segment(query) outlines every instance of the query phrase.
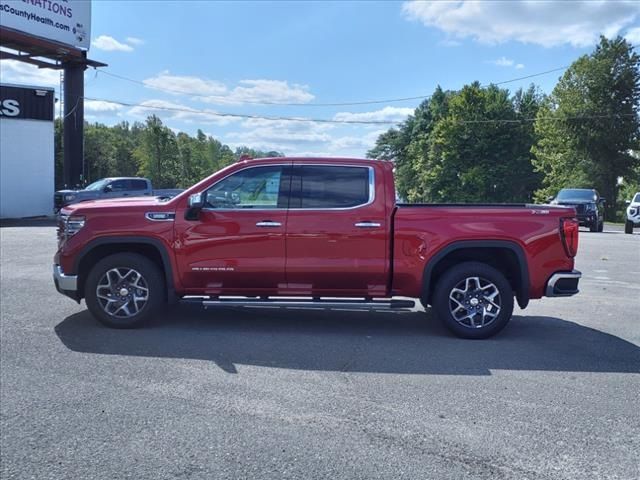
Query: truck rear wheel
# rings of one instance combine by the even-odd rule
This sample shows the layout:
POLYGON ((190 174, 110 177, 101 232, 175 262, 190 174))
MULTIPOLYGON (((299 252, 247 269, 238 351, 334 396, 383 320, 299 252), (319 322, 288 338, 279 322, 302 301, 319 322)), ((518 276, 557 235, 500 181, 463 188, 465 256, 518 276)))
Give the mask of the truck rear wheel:
POLYGON ((120 253, 106 257, 95 264, 89 273, 85 285, 85 300, 89 310, 95 318, 105 325, 112 328, 133 328, 137 327, 156 314, 165 302, 165 291, 164 276, 155 263, 142 255, 126 253, 120 253))
POLYGON ((486 338, 496 334, 506 326, 512 316, 514 299, 512 287, 501 272, 486 264, 478 262, 466 262, 457 265, 446 271, 439 279, 433 294, 432 305, 437 316, 450 331, 462 338, 477 339, 486 338))

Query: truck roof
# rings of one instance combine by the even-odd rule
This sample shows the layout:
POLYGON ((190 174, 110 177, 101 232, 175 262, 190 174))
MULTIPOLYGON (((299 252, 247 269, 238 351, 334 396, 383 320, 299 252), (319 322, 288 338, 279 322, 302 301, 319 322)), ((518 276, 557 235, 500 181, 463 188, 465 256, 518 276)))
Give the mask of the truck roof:
POLYGON ((253 158, 242 160, 248 163, 252 162, 273 161, 283 161, 306 162, 315 163, 319 162, 334 163, 342 163, 346 162, 353 163, 378 163, 384 161, 373 159, 345 157, 264 157, 262 158, 253 158))
POLYGON ((105 177, 104 180, 111 180, 109 181, 116 180, 131 180, 129 179, 143 180, 148 181, 148 179, 144 177, 105 177))

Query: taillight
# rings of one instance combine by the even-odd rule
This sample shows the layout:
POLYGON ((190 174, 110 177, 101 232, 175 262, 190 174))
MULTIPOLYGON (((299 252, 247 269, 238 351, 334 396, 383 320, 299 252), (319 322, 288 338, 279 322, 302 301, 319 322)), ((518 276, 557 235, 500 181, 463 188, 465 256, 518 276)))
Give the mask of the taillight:
POLYGON ((566 252, 569 257, 575 257, 577 253, 578 247, 579 221, 575 218, 563 218, 561 220, 560 229, 562 241, 566 252))

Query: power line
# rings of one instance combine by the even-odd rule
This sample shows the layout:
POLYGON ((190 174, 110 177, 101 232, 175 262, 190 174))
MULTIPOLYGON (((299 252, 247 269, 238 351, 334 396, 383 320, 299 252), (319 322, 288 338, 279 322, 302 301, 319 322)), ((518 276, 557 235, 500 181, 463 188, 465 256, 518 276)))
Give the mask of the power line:
POLYGON ((399 123, 405 120, 397 121, 388 121, 344 120, 298 117, 273 116, 231 113, 227 112, 217 112, 209 110, 201 110, 182 107, 174 107, 154 105, 142 103, 135 103, 88 97, 83 97, 87 100, 100 101, 130 107, 138 107, 168 111, 182 112, 200 115, 247 119, 253 119, 277 121, 286 121, 343 124, 361 124, 384 125, 390 125, 399 123))
MULTIPOLYGON (((233 102, 240 104, 283 106, 324 107, 353 106, 403 102, 428 99, 432 95, 418 95, 414 96, 376 100, 349 101, 339 102, 311 103, 289 102, 276 102, 262 101, 244 100, 233 102)), ((137 80, 101 69, 96 69, 96 71, 109 76, 150 88, 169 93, 187 95, 200 98, 217 99, 229 101, 229 96, 219 95, 209 95, 181 90, 175 89, 163 88, 151 86, 143 81, 137 80)), ((563 66, 532 74, 496 82, 481 84, 485 87, 492 85, 502 85, 545 75, 567 69, 570 65, 563 66)), ((640 43, 631 46, 634 49, 640 47, 640 43)))
MULTIPOLYGON (((85 100, 105 102, 133 108, 138 107, 157 110, 177 112, 225 118, 255 119, 273 121, 284 121, 318 123, 341 124, 397 125, 405 120, 395 121, 341 120, 320 118, 274 116, 230 113, 228 112, 217 112, 209 110, 201 110, 188 108, 153 105, 142 103, 135 103, 89 97, 84 97, 85 100)), ((584 120, 615 119, 638 115, 635 113, 623 113, 621 114, 597 114, 573 116, 534 117, 519 119, 483 119, 471 120, 457 119, 453 118, 452 120, 458 123, 468 124, 499 123, 509 123, 514 124, 530 122, 538 120, 560 121, 567 120, 584 120)))
MULTIPOLYGON (((432 95, 419 95, 415 96, 376 100, 369 100, 340 102, 318 103, 280 102, 258 101, 246 100, 234 101, 234 103, 245 104, 279 106, 325 107, 352 106, 392 103, 428 99, 432 95)), ((169 93, 187 95, 198 98, 217 99, 227 101, 231 100, 229 96, 219 95, 210 95, 182 90, 153 86, 141 81, 117 74, 101 69, 96 69, 96 71, 109 76, 150 88, 169 93)), ((483 84, 483 86, 496 85, 500 85, 528 79, 564 70, 569 67, 568 65, 541 72, 502 81, 483 84)))

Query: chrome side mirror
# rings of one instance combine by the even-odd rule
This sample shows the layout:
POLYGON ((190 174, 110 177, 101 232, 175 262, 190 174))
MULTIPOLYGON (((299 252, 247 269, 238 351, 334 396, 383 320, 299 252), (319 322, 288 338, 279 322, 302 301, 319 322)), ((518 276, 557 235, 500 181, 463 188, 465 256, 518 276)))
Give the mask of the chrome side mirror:
POLYGON ((204 205, 204 195, 201 191, 201 193, 198 193, 190 195, 188 201, 188 206, 191 208, 195 209, 199 209, 203 207, 204 205))
POLYGON ((197 221, 200 215, 200 212, 204 205, 205 194, 201 192, 202 193, 198 193, 190 195, 188 199, 188 208, 185 212, 185 219, 191 221, 197 221))

